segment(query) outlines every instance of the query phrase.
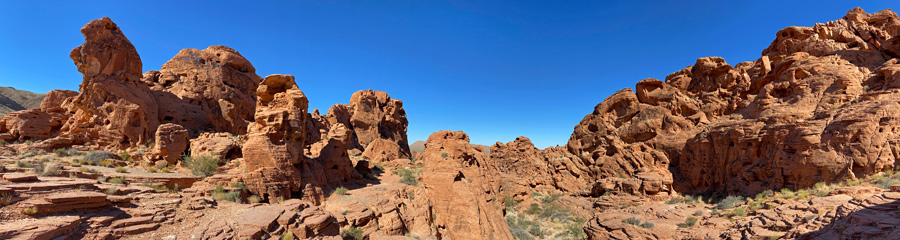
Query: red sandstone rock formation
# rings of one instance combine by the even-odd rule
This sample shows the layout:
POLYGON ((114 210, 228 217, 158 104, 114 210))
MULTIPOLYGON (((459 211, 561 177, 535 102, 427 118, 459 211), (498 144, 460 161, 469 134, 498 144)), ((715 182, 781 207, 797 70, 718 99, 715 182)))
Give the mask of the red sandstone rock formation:
POLYGON ((50 149, 88 143, 94 145, 117 148, 125 148, 147 142, 153 138, 159 125, 165 123, 179 124, 190 130, 192 135, 208 130, 243 134, 254 111, 256 97, 251 93, 261 80, 250 63, 235 50, 222 46, 212 46, 205 50, 185 49, 168 62, 158 71, 151 71, 144 75, 140 73, 142 64, 138 53, 119 28, 108 17, 88 23, 82 30, 86 42, 72 51, 70 56, 84 77, 78 93, 67 91, 51 91, 42 103, 42 107, 4 116, 0 121, 0 138, 7 141, 48 139, 35 147, 50 149))
POLYGON ((308 100, 290 75, 272 75, 266 77, 257 90, 258 99, 255 117, 256 121, 249 125, 247 141, 243 146, 243 155, 248 173, 242 176, 242 181, 246 183, 250 191, 272 201, 279 197, 286 199, 290 198, 292 193, 302 192, 303 198, 315 203, 321 202, 323 198, 321 187, 349 181, 361 177, 354 169, 347 153, 346 139, 348 132, 334 131, 324 140, 312 145, 313 156, 307 158, 303 152, 306 134, 306 123, 308 100))
POLYGON ((431 203, 433 221, 436 226, 436 231, 435 235, 439 238, 454 239, 513 239, 503 217, 503 206, 501 194, 499 174, 495 166, 489 164, 483 152, 471 146, 467 135, 463 132, 439 131, 431 135, 428 140, 424 152, 424 168, 421 176, 426 195, 431 203))
MULTIPOLYGON (((353 93, 349 105, 337 104, 330 108, 327 117, 330 124, 341 123, 354 131, 353 138, 357 142, 350 148, 359 153, 365 151, 370 144, 377 139, 384 139, 396 143, 399 147, 400 158, 406 158, 410 157, 409 145, 406 133, 408 123, 405 111, 402 107, 402 101, 390 98, 387 93, 369 90, 364 90, 353 93)), ((384 151, 379 148, 373 151, 384 151)))

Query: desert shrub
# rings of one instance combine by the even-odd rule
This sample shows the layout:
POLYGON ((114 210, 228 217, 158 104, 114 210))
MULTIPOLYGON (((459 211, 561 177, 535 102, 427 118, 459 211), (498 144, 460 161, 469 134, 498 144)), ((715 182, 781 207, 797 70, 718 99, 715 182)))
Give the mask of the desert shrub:
POLYGON ((704 212, 703 210, 698 210, 694 212, 693 215, 694 216, 701 216, 705 213, 704 212))
POLYGON ((342 186, 338 187, 333 191, 334 194, 341 195, 346 195, 348 189, 342 186))
POLYGON ((233 182, 235 183, 230 183, 229 185, 234 188, 241 189, 243 192, 243 190, 247 190, 247 186, 243 183, 239 182, 233 182))
POLYGON ((215 189, 211 192, 211 196, 216 200, 222 200, 226 199, 224 197, 225 193, 224 186, 220 185, 217 185, 215 189))
POLYGON ((121 173, 127 173, 128 171, 129 170, 125 167, 120 166, 115 168, 115 171, 121 173))
POLYGON ((90 165, 101 165, 101 161, 109 159, 115 156, 111 153, 106 151, 90 151, 84 158, 85 161, 90 165))
POLYGON ((162 161, 159 162, 154 165, 154 168, 158 170, 164 168, 165 168, 169 165, 166 162, 162 161))
POLYGON ((4 140, 0 139, 0 146, 3 146, 8 145, 8 142, 4 140))
POLYGON ((57 163, 49 163, 45 165, 44 164, 43 171, 41 171, 41 176, 58 176, 62 173, 60 171, 62 168, 61 164, 57 163))
POLYGON ((678 225, 679 227, 684 228, 692 227, 692 226, 696 225, 696 224, 698 220, 696 217, 690 216, 686 218, 685 222, 678 225))
POLYGON ((351 227, 341 233, 343 239, 348 240, 348 239, 359 240, 363 240, 363 233, 362 229, 355 227, 351 227))
POLYGON ((38 213, 38 208, 36 207, 28 207, 23 209, 22 213, 26 215, 34 215, 38 213))
POLYGON ((99 182, 107 182, 107 177, 103 176, 98 176, 96 180, 99 182))
POLYGON ((109 178, 108 181, 109 183, 118 184, 124 184, 125 182, 124 178, 118 177, 112 177, 114 178, 109 178))
POLYGON ((900 179, 898 179, 893 177, 889 177, 881 180, 876 181, 875 185, 880 188, 885 189, 890 189, 890 186, 900 184, 900 179))
POLYGON ((848 179, 844 182, 845 186, 857 186, 861 184, 861 181, 857 179, 848 179))
POLYGON ((784 188, 780 190, 781 197, 786 199, 789 198, 793 198, 795 195, 795 193, 789 189, 788 188, 784 188))
POLYGON ((113 167, 115 164, 115 162, 111 159, 100 160, 100 166, 107 167, 113 167))
POLYGON ((749 210, 754 211, 761 209, 763 205, 762 202, 756 201, 755 201, 748 204, 749 206, 749 210))
POLYGON ((69 156, 69 152, 66 149, 60 148, 53 150, 53 153, 58 157, 65 157, 69 156))
POLYGON ((32 163, 20 160, 15 163, 16 167, 23 168, 32 168, 35 166, 32 163))
POLYGON ((206 155, 204 155, 199 157, 183 156, 183 159, 185 163, 185 166, 191 169, 192 174, 203 177, 208 177, 213 175, 218 167, 219 163, 223 160, 206 155))
POLYGON ((283 240, 293 240, 294 238, 294 237, 293 233, 289 231, 285 231, 281 236, 280 239, 283 240))
POLYGON ((69 156, 78 156, 83 155, 83 152, 80 151, 76 149, 70 148, 67 151, 69 156))
POLYGON ((255 195, 250 195, 252 196, 248 197, 248 202, 252 204, 255 204, 261 202, 261 198, 259 196, 255 195))
POLYGON ((656 225, 650 222, 645 222, 641 224, 640 223, 640 227, 647 228, 647 229, 651 229, 656 225))
POLYGON ((116 186, 113 186, 109 188, 105 191, 107 193, 105 194, 112 195, 116 195, 118 192, 118 190, 116 186))
POLYGON ((233 202, 240 203, 242 202, 240 196, 241 196, 241 192, 237 191, 231 191, 227 193, 226 193, 224 197, 225 197, 225 200, 231 201, 233 202))
POLYGON ((538 203, 531 203, 529 206, 529 207, 524 213, 531 215, 535 215, 540 213, 543 211, 538 203))
POLYGON ((805 199, 810 195, 810 191, 806 189, 802 189, 798 191, 797 192, 797 197, 800 199, 805 199))
POLYGON ((734 215, 743 217, 747 216, 746 213, 745 208, 741 207, 739 207, 734 209, 734 215))
POLYGON ((632 225, 639 225, 641 222, 641 220, 636 218, 637 217, 633 216, 632 217, 624 219, 621 221, 624 223, 632 225))
POLYGON ((515 209, 518 205, 519 201, 516 200, 509 197, 506 197, 504 200, 506 208, 509 209, 515 209))
POLYGON ((775 193, 771 190, 766 190, 762 192, 761 192, 756 195, 755 199, 759 201, 763 201, 769 197, 773 196, 774 194, 775 193))
POLYGON ((4 193, 0 194, 0 207, 3 207, 9 205, 13 200, 13 195, 10 193, 4 193))
POLYGON ((670 199, 670 200, 666 201, 667 204, 676 204, 680 203, 684 204, 693 205, 699 204, 704 202, 703 201, 702 196, 694 196, 686 195, 688 196, 683 196, 670 199))
POLYGON ((396 174, 400 176, 401 176, 401 178, 400 182, 406 184, 415 186, 418 184, 417 180, 419 172, 409 168, 405 167, 401 167, 401 168, 397 170, 396 174))
POLYGON ((22 154, 22 157, 30 158, 35 156, 39 154, 35 151, 27 151, 22 154))
POLYGON ((31 140, 27 140, 23 142, 25 143, 23 144, 28 145, 32 145, 34 142, 31 140))
POLYGON ((727 196, 727 197, 723 199, 716 204, 716 208, 719 209, 728 209, 733 208, 743 203, 744 202, 744 198, 740 196, 727 196))
POLYGON ((128 151, 124 151, 118 156, 124 161, 129 161, 134 160, 128 151))
POLYGON ((446 153, 441 153, 441 157, 443 158, 447 158, 448 157, 448 153, 444 152, 446 153))

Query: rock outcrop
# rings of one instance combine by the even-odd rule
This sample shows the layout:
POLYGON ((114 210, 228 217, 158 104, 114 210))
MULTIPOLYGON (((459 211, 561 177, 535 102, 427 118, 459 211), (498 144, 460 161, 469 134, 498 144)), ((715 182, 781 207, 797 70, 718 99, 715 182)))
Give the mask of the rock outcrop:
MULTIPOLYGON (((409 145, 406 133, 408 124, 405 111, 402 106, 402 101, 390 98, 386 92, 368 90, 357 91, 352 95, 349 105, 343 104, 337 104, 331 107, 326 117, 331 124, 342 123, 353 131, 354 146, 349 147, 355 151, 361 153, 367 149, 369 145, 377 139, 389 140, 399 146, 400 158, 408 158, 410 154, 409 145)), ((378 153, 370 153, 371 156, 378 153)), ((381 148, 373 150, 377 151, 381 148)))
POLYGON ((424 168, 421 176, 426 195, 431 204, 431 215, 436 228, 434 235, 439 238, 452 239, 512 239, 512 235, 503 217, 503 206, 501 194, 501 187, 498 170, 493 165, 489 163, 483 152, 471 146, 467 135, 463 132, 439 131, 431 135, 428 140, 424 152, 424 168))
POLYGON ((896 150, 887 143, 896 133, 891 129, 898 102, 891 100, 898 94, 892 82, 896 77, 897 61, 885 47, 891 47, 893 37, 900 33, 900 21, 894 13, 887 10, 872 14, 855 9, 842 19, 813 27, 790 27, 778 32, 777 37, 759 60, 731 65, 717 57, 700 58, 695 64, 668 76, 665 81, 647 79, 639 82, 634 91, 627 89, 617 92, 602 102, 576 126, 567 146, 569 151, 580 158, 596 179, 623 178, 619 183, 600 183, 594 187, 595 192, 616 185, 635 193, 669 192, 673 188, 679 192, 735 194, 751 195, 766 189, 804 188, 821 181, 831 182, 865 176, 895 167, 896 150))
POLYGON ((333 131, 334 134, 322 141, 313 145, 314 156, 308 158, 304 155, 308 101, 306 97, 294 81, 293 75, 270 75, 265 78, 257 90, 258 101, 256 108, 255 121, 249 125, 247 141, 241 148, 248 173, 241 178, 251 192, 271 201, 280 197, 286 199, 290 198, 292 193, 302 193, 302 198, 319 204, 324 198, 321 187, 361 178, 353 167, 346 150, 346 139, 347 132, 333 131))
POLYGON ((42 103, 40 109, 32 109, 5 116, 0 120, 0 138, 7 141, 20 140, 47 140, 38 147, 46 150, 83 144, 123 149, 152 141, 160 124, 170 123, 181 125, 190 130, 189 134, 195 136, 202 131, 227 132, 240 135, 246 132, 248 123, 252 118, 255 106, 255 96, 251 93, 261 80, 252 65, 235 50, 222 46, 213 46, 203 50, 185 49, 164 65, 161 70, 141 74, 142 62, 135 48, 116 25, 108 17, 89 22, 82 29, 86 42, 73 50, 70 55, 79 71, 83 73, 83 81, 77 94, 70 91, 51 91, 42 103))
POLYGON ((256 97, 253 93, 256 89, 262 78, 255 74, 255 69, 250 62, 233 49, 223 46, 211 46, 204 50, 192 49, 183 49, 169 61, 165 63, 159 71, 150 71, 144 74, 142 81, 146 82, 155 90, 161 106, 168 106, 160 110, 160 122, 165 123, 174 123, 184 125, 187 129, 202 130, 208 129, 214 132, 226 132, 239 135, 246 133, 248 124, 255 114, 256 97))
POLYGON ((151 154, 155 156, 156 159, 166 161, 168 165, 174 165, 181 157, 183 153, 187 150, 189 143, 189 136, 188 131, 182 126, 177 124, 167 123, 159 126, 156 132, 154 149, 151 154))

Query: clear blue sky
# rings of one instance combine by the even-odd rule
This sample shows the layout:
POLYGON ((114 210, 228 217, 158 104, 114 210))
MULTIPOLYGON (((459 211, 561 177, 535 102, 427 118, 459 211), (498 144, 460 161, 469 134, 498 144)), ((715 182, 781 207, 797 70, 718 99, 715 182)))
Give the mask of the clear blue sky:
POLYGON ((529 137, 539 148, 565 144, 575 125, 608 95, 645 78, 661 78, 694 63, 699 57, 722 56, 730 64, 757 59, 781 28, 794 25, 807 26, 840 18, 857 5, 869 12, 900 6, 896 1, 710 1, 690 3, 678 1, 610 3, 598 1, 340 1, 310 0, 253 5, 246 1, 212 1, 200 4, 183 1, 28 1, 0 2, 0 85, 37 92, 59 89, 77 90, 81 77, 67 54, 84 41, 78 29, 91 20, 107 16, 112 18, 136 47, 143 61, 144 71, 157 70, 182 48, 205 48, 210 45, 231 46, 252 62, 260 76, 278 73, 294 75, 310 100, 310 110, 317 108, 324 113, 333 103, 347 103, 352 93, 363 88, 388 92, 392 97, 403 100, 409 121, 409 140, 424 140, 433 132, 446 129, 467 131, 473 143, 509 142, 519 135, 529 137))

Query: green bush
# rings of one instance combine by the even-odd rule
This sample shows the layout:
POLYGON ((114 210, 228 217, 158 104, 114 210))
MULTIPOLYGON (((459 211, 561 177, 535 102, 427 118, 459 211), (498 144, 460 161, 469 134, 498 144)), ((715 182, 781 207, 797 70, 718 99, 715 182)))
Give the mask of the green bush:
POLYGON ((65 157, 69 156, 69 151, 65 150, 67 149, 60 148, 58 149, 53 150, 54 154, 58 157, 65 157))
POLYGON ((84 158, 85 161, 90 165, 100 165, 101 161, 113 158, 114 155, 112 153, 105 151, 90 151, 84 158))
POLYGON ((293 240, 294 238, 293 233, 289 231, 285 231, 280 238, 282 240, 293 240))
POLYGON ((69 156, 78 156, 83 155, 83 152, 80 151, 76 149, 70 148, 67 151, 69 156))
POLYGON ((127 173, 128 171, 129 170, 125 167, 120 166, 115 168, 115 171, 121 173, 127 173))
POLYGON ((350 239, 355 240, 363 240, 363 233, 362 229, 354 227, 351 227, 341 233, 343 239, 348 240, 350 239))
POLYGON ((10 193, 4 193, 0 194, 0 207, 4 207, 8 205, 13 202, 13 195, 10 193))
POLYGON ((400 182, 406 184, 415 186, 418 184, 417 179, 420 172, 411 169, 406 167, 402 167, 395 173, 400 176, 401 176, 401 178, 400 182))
POLYGON ((621 221, 624 223, 632 225, 639 225, 641 222, 641 220, 636 218, 637 217, 632 216, 632 217, 624 219, 621 221))
POLYGON ((679 204, 677 203, 692 205, 703 203, 702 196, 692 196, 688 195, 686 196, 678 197, 670 199, 671 200, 666 201, 667 204, 679 204))
POLYGON ((44 165, 42 170, 41 173, 42 176, 58 176, 61 174, 60 170, 62 170, 62 166, 58 163, 49 163, 45 165, 44 165))
POLYGON ((118 184, 124 184, 125 182, 124 178, 116 177, 112 177, 114 178, 109 178, 108 181, 109 183, 118 184))
POLYGON ((203 177, 208 177, 213 175, 218 167, 222 160, 209 156, 205 155, 200 157, 182 156, 185 163, 185 166, 191 169, 192 174, 203 177))
POLYGON ((235 183, 230 183, 229 185, 234 188, 241 189, 243 192, 243 190, 247 190, 247 186, 243 183, 239 182, 233 182, 235 183))
POLYGON ((248 197, 248 202, 252 204, 255 204, 261 202, 261 198, 259 196, 255 195, 250 195, 252 196, 248 197))
POLYGON ((645 222, 639 225, 644 228, 651 229, 656 225, 650 222, 645 222))
POLYGON ((334 194, 341 195, 346 195, 348 189, 342 186, 338 187, 333 191, 334 194))
POLYGON ((743 203, 744 202, 744 198, 740 196, 727 196, 727 197, 723 199, 716 204, 716 208, 719 209, 730 209, 735 207, 743 203))
POLYGON ((124 161, 129 161, 133 160, 129 152, 128 151, 124 151, 118 156, 124 161))
POLYGON ((509 197, 506 197, 504 201, 505 201, 505 205, 507 209, 515 209, 518 205, 519 201, 516 200, 509 197))
POLYGON ((0 146, 3 146, 8 145, 8 142, 4 140, 0 139, 0 146))
POLYGON ((703 210, 698 210, 694 212, 693 215, 694 216, 701 216, 705 213, 704 212, 703 210))
POLYGON ((696 224, 698 220, 696 217, 690 216, 688 217, 687 217, 684 223, 678 225, 679 227, 684 228, 692 227, 692 226, 696 225, 696 224))
POLYGON ((739 207, 734 209, 734 215, 743 217, 747 216, 744 208, 743 207, 739 207))
POLYGON ((441 157, 443 158, 447 158, 448 157, 448 153, 441 153, 441 157))

